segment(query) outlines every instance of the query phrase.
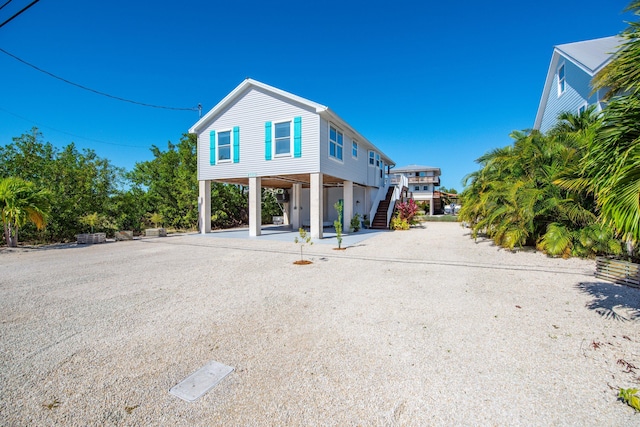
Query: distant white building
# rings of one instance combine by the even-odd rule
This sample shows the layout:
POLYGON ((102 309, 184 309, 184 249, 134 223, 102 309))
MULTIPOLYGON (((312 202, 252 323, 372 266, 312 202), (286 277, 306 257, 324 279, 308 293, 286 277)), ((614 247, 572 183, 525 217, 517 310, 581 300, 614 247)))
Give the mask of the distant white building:
POLYGON ((434 188, 440 186, 440 178, 441 172, 440 168, 428 166, 416 165, 411 165, 403 167, 390 169, 391 184, 399 184, 400 181, 399 176, 405 176, 408 181, 407 189, 409 197, 417 201, 425 201, 429 202, 430 208, 430 215, 433 215, 435 211, 439 211, 441 207, 440 193, 434 188))
POLYGON ((596 105, 596 111, 602 111, 604 91, 597 91, 592 94, 591 79, 611 61, 614 54, 619 48, 623 41, 617 36, 603 38, 559 45, 555 46, 545 82, 534 125, 534 129, 546 132, 556 124, 558 115, 564 112, 578 113, 592 105, 596 105))

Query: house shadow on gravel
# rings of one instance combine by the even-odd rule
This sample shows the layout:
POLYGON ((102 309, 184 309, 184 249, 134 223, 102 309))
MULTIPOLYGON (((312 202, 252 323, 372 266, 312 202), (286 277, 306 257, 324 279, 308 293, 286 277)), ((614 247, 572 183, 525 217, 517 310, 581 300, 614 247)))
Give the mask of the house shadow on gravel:
POLYGON ((634 288, 628 286, 605 282, 583 282, 576 285, 579 290, 592 296, 593 300, 585 305, 586 307, 596 312, 605 318, 618 321, 640 321, 640 289, 634 288))

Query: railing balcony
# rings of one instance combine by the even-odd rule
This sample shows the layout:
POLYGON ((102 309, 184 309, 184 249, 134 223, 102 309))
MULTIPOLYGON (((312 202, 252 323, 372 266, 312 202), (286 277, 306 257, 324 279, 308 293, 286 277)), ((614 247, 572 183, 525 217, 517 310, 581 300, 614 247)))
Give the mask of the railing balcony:
POLYGON ((418 183, 422 183, 439 185, 440 183, 440 178, 437 176, 429 176, 425 177, 409 177, 408 180, 409 184, 418 183))

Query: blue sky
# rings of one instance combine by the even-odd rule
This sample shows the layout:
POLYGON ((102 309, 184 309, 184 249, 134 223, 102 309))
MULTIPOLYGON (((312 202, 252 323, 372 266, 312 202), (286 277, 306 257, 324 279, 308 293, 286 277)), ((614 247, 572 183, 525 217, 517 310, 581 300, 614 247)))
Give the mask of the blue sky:
MULTIPOLYGON (((636 17, 622 13, 629 0, 579 0, 523 2, 501 0, 484 2, 370 1, 188 1, 184 2, 115 0, 104 2, 69 0, 42 0, 0 29, 0 48, 47 71, 84 86, 122 98, 168 107, 187 108, 202 104, 204 114, 248 76, 329 107, 400 165, 419 164, 441 167, 443 186, 461 189, 461 178, 478 168, 474 160, 491 149, 509 144, 511 131, 532 128, 554 45, 619 34, 636 17)), ((91 148, 116 165, 131 170, 136 162, 152 159, 151 144, 166 150, 167 141, 176 142, 198 119, 198 112, 149 108, 96 95, 47 76, 0 52, 0 145, 38 126, 46 140, 59 147, 74 141, 79 148, 91 148)), ((14 0, 0 11, 0 24, 32 1, 14 0)))

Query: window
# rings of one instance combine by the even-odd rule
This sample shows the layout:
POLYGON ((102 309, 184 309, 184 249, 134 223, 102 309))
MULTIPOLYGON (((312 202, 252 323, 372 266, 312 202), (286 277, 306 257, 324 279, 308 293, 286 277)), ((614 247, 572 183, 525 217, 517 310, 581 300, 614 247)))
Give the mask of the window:
POLYGON ((369 151, 369 166, 374 166, 375 164, 375 153, 373 151, 369 151))
POLYGON ((429 191, 429 186, 423 186, 423 191, 429 191))
POLYGON ((343 134, 332 126, 330 126, 329 143, 329 156, 334 158, 338 160, 343 160, 343 134))
POLYGON ((275 151, 275 156, 290 155, 291 151, 291 122, 285 122, 281 123, 275 123, 274 127, 275 151))
POLYGON ((579 114, 583 114, 587 109, 588 105, 589 104, 585 103, 580 107, 579 106, 578 113, 579 114))
POLYGON ((217 144, 217 148, 218 152, 217 159, 220 162, 231 161, 231 131, 225 131, 223 132, 218 132, 217 137, 218 139, 217 144))
POLYGON ((357 158, 358 156, 358 145, 356 141, 353 141, 352 144, 352 157, 357 158))
POLYGON ((420 190, 420 186, 419 185, 415 185, 417 186, 414 186, 414 191, 418 191, 420 190))
POLYGON ((559 67, 558 72, 558 96, 562 95, 565 91, 566 82, 565 77, 565 65, 563 64, 559 67))
POLYGON ((376 166, 379 167, 380 167, 380 156, 377 152, 375 156, 376 162, 376 166))

